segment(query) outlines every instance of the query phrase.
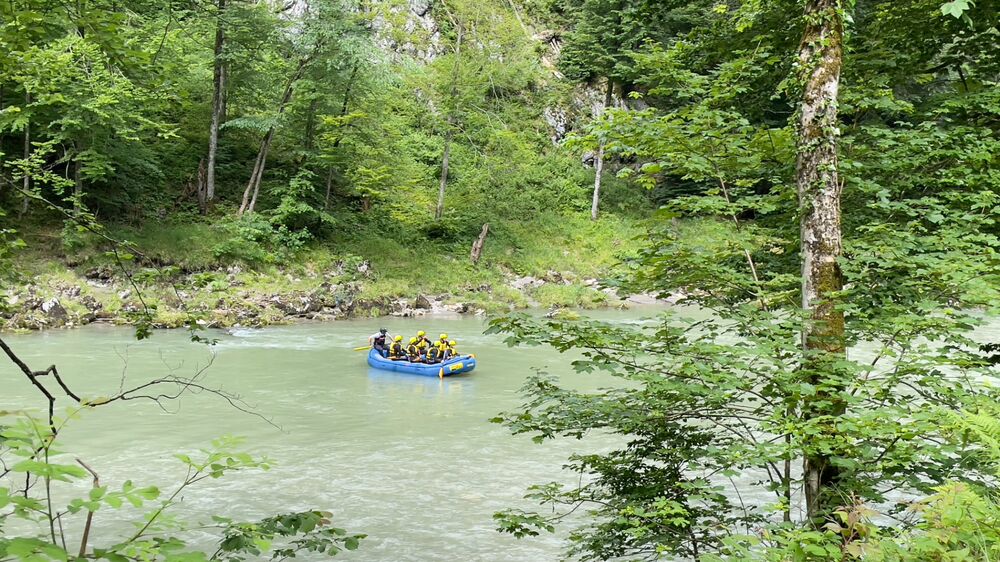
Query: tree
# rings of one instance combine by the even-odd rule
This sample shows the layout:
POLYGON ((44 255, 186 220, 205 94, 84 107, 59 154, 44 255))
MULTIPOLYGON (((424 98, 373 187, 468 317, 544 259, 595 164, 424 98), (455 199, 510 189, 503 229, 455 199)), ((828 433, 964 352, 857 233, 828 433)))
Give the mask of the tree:
MULTIPOLYGON (((850 372, 838 373, 837 363, 846 360, 844 311, 838 307, 837 296, 843 289, 843 278, 839 262, 842 258, 840 185, 837 160, 838 96, 843 54, 843 8, 838 0, 807 1, 805 16, 806 25, 798 57, 803 86, 796 139, 798 152, 796 178, 801 216, 802 308, 809 320, 803 329, 802 339, 806 358, 805 369, 811 372, 806 379, 808 383, 825 389, 803 403, 804 415, 830 419, 831 432, 845 406, 839 395, 850 387, 850 372)), ((834 489, 839 478, 837 469, 830 456, 820 451, 805 454, 803 471, 807 514, 810 519, 819 520, 835 510, 841 500, 834 489)))
POLYGON ((434 217, 438 221, 443 217, 445 196, 448 178, 450 150, 454 132, 457 107, 459 71, 461 62, 461 48, 464 30, 461 22, 454 19, 449 12, 448 14, 454 28, 456 36, 452 55, 454 59, 449 95, 449 104, 441 163, 441 169, 438 196, 434 217))
MULTIPOLYGON (((1000 155, 1000 145, 988 140, 996 126, 978 118, 996 106, 995 92, 966 93, 960 77, 921 89, 914 75, 960 43, 942 16, 942 30, 926 41, 927 2, 867 5, 856 14, 851 55, 842 53, 842 15, 836 3, 808 2, 806 16, 793 26, 786 20, 789 2, 760 2, 732 12, 719 11, 692 37, 636 53, 636 83, 646 90, 648 110, 615 110, 594 128, 617 153, 636 162, 632 173, 650 186, 676 179, 698 184, 699 193, 669 200, 649 236, 654 243, 615 285, 633 291, 678 292, 701 313, 681 309, 644 328, 593 322, 510 317, 494 321, 490 330, 507 333, 512 344, 545 344, 581 355, 572 363, 579 372, 606 372, 628 382, 603 391, 580 392, 542 375, 529 378, 524 408, 498 417, 515 432, 534 434, 536 438, 581 437, 594 430, 620 435, 623 445, 610 452, 572 456, 570 467, 581 474, 580 486, 533 486, 528 496, 557 509, 548 515, 511 510, 496 515, 501 529, 524 537, 552 527, 567 514, 589 508, 594 517, 573 532, 572 552, 586 559, 674 554, 706 560, 790 559, 843 559, 861 551, 868 535, 845 529, 842 520, 869 517, 871 533, 893 532, 864 513, 875 511, 894 517, 940 484, 957 479, 974 487, 990 485, 990 469, 971 459, 976 448, 947 427, 948 417, 996 403, 990 354, 969 337, 981 320, 973 309, 995 310, 996 287, 981 281, 999 247, 994 217, 981 211, 1000 195, 1000 186, 983 165, 1000 155), (895 34, 896 61, 884 61, 883 33, 895 34), (906 64, 888 83, 881 69, 906 64), (794 116, 794 125, 775 123, 770 114, 794 116), (892 95, 906 84, 906 102, 892 95), (837 95, 843 66, 846 86, 837 95)), ((962 71, 989 82, 993 61, 986 57, 962 71)), ((939 67, 938 81, 953 74, 939 67)))
POLYGON ((226 0, 217 0, 216 28, 213 55, 213 78, 212 111, 209 138, 209 142, 203 201, 201 206, 203 214, 212 203, 215 197, 215 185, 216 161, 219 131, 225 112, 225 98, 227 66, 224 59, 225 35, 226 0))
MULTIPOLYGON (((594 103, 593 119, 600 119, 612 104, 616 88, 623 105, 635 87, 632 53, 642 47, 647 42, 659 39, 667 26, 664 22, 673 20, 674 2, 634 2, 618 0, 575 0, 567 3, 566 10, 570 27, 561 48, 557 67, 568 80, 601 88, 603 92, 602 104, 594 103)), ((591 207, 591 220, 597 220, 599 215, 600 195, 605 162, 605 142, 598 138, 594 163, 595 175, 591 207)))

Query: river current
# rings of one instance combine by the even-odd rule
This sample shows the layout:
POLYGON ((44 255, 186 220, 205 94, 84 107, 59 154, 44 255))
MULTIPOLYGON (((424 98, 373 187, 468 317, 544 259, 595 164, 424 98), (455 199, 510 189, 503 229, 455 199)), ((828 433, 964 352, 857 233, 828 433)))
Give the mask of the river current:
MULTIPOLYGON (((570 453, 606 449, 611 443, 604 437, 537 444, 488 421, 499 412, 516 408, 523 401, 518 391, 533 368, 545 367, 552 374, 571 375, 567 358, 544 348, 508 348, 499 336, 485 336, 483 318, 444 316, 409 319, 355 320, 209 333, 220 341, 213 348, 190 342, 184 331, 157 331, 150 340, 135 342, 131 329, 96 326, 81 329, 6 336, 8 342, 35 370, 56 363, 62 376, 79 394, 92 397, 113 394, 124 383, 125 387, 168 374, 191 376, 207 365, 203 383, 237 394, 271 423, 232 408, 218 397, 205 394, 189 395, 161 407, 150 401, 122 402, 84 412, 61 434, 62 450, 86 461, 113 488, 129 478, 139 485, 156 485, 168 492, 185 474, 174 453, 193 453, 224 434, 246 437, 245 449, 272 458, 276 466, 267 472, 245 472, 203 482, 185 493, 174 513, 188 521, 206 521, 212 513, 245 520, 282 512, 316 508, 333 511, 335 525, 369 535, 357 551, 339 554, 338 559, 362 561, 541 561, 558 559, 565 545, 562 533, 520 540, 496 532, 491 515, 507 507, 537 508, 522 496, 528 484, 573 479, 562 467, 570 453), (367 367, 365 353, 351 351, 383 324, 392 333, 447 332, 465 353, 474 352, 480 364, 472 374, 445 379, 384 372, 367 367)), ((40 416, 45 402, 12 364, 0 362, 0 409, 36 408, 40 416)), ((97 512, 91 545, 103 545, 140 515, 129 509, 97 512)), ((598 318, 615 322, 640 322, 658 309, 597 313, 598 318)), ((574 387, 595 388, 610 382, 599 375, 573 375, 566 380, 574 387)), ((194 538, 195 543, 210 548, 210 535, 194 538)), ((90 482, 80 481, 78 493, 85 494, 90 482)))

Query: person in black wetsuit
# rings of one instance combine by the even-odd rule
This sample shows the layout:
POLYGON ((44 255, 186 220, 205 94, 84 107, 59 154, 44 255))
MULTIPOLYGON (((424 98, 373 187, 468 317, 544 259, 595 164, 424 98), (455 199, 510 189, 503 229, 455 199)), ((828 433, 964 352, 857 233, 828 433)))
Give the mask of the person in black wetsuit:
POLYGON ((386 328, 381 328, 379 332, 372 334, 369 338, 369 342, 373 349, 377 350, 384 357, 387 355, 388 351, 390 337, 386 328))

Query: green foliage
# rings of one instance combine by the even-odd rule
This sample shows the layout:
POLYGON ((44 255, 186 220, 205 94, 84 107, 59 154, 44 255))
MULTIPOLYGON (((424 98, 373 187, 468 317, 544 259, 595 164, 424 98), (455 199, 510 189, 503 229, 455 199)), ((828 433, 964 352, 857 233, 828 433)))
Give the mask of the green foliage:
MULTIPOLYGON (((970 334, 995 312, 999 279, 996 275, 998 176, 996 58, 972 46, 993 33, 977 17, 984 5, 970 3, 972 28, 963 31, 932 2, 858 4, 844 68, 840 163, 845 252, 840 265, 847 285, 834 298, 847 317, 848 357, 824 362, 803 351, 801 337, 809 322, 801 312, 800 213, 794 187, 794 57, 801 32, 796 3, 751 1, 732 11, 725 4, 703 14, 694 30, 670 31, 671 37, 625 54, 642 108, 612 110, 572 142, 587 147, 599 141, 629 164, 620 175, 656 189, 683 184, 688 195, 670 197, 652 225, 649 244, 616 282, 627 291, 684 294, 690 307, 639 328, 594 322, 513 316, 493 321, 491 331, 509 334, 510 344, 545 345, 573 355, 576 371, 607 373, 622 381, 608 389, 584 393, 561 381, 536 376, 528 381, 525 406, 498 418, 513 431, 543 439, 582 436, 594 430, 619 435, 622 445, 607 453, 574 456, 569 467, 580 475, 580 486, 533 488, 534 498, 553 508, 544 515, 508 511, 497 519, 505 531, 521 535, 589 508, 591 517, 572 531, 572 552, 585 559, 636 558, 670 555, 704 559, 823 560, 859 557, 878 540, 898 532, 882 515, 902 518, 910 504, 957 480, 974 490, 992 484, 995 474, 967 433, 952 431, 951 416, 995 402, 995 368, 970 334), (829 456, 838 476, 823 487, 840 504, 824 528, 797 521, 802 457, 829 456), (838 414, 815 416, 810 404, 829 402, 834 391, 838 414), (928 18, 944 26, 928 32, 928 18), (952 51, 968 52, 956 63, 952 51)), ((941 509, 953 514, 945 525, 955 542, 923 551, 912 559, 942 559, 974 551, 951 502, 966 503, 973 521, 990 524, 987 504, 941 496, 941 509)), ((934 514, 924 531, 940 521, 934 514)))
POLYGON ((308 230, 293 231, 283 224, 276 226, 268 219, 261 215, 249 215, 242 219, 226 220, 220 223, 219 228, 225 235, 220 243, 213 248, 214 257, 224 263, 240 262, 250 264, 269 264, 286 260, 303 247, 311 237, 308 230))

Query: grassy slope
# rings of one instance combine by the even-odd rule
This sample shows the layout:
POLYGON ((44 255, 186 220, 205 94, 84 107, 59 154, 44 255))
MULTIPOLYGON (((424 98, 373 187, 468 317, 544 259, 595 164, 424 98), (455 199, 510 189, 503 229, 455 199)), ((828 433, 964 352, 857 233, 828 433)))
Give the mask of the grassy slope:
MULTIPOLYGON (((497 224, 490 234, 479 267, 469 263, 469 243, 424 242, 405 244, 367 230, 327 241, 316 241, 292 255, 282 256, 273 263, 246 264, 218 258, 218 249, 232 240, 232 232, 204 223, 152 224, 142 229, 112 228, 113 236, 133 242, 158 267, 137 267, 140 279, 173 264, 187 273, 174 276, 174 284, 186 293, 185 304, 216 308, 218 302, 245 299, 247 295, 267 295, 309 292, 329 277, 339 261, 353 265, 368 260, 373 273, 361 277, 350 271, 333 282, 355 280, 362 286, 358 299, 413 298, 419 294, 450 295, 449 301, 468 303, 492 312, 536 303, 542 307, 607 305, 607 295, 583 285, 583 279, 605 276, 622 256, 635 254, 643 231, 640 220, 609 215, 595 223, 580 214, 535 219, 529 224, 497 224), (553 270, 574 281, 569 284, 550 283, 527 292, 515 290, 507 283, 514 276, 542 277, 553 270), (222 272, 230 265, 240 265, 240 273, 228 277, 222 272)), ((89 269, 114 263, 98 240, 86 237, 67 250, 58 231, 22 225, 21 232, 29 248, 16 256, 16 266, 24 281, 41 287, 42 296, 58 287, 77 286, 104 304, 106 310, 117 313, 124 304, 118 294, 127 287, 121 279, 110 290, 88 285, 82 275, 89 269)), ((148 301, 161 304, 157 319, 168 325, 180 320, 181 314, 171 310, 176 301, 172 287, 151 280, 142 285, 148 301)))

